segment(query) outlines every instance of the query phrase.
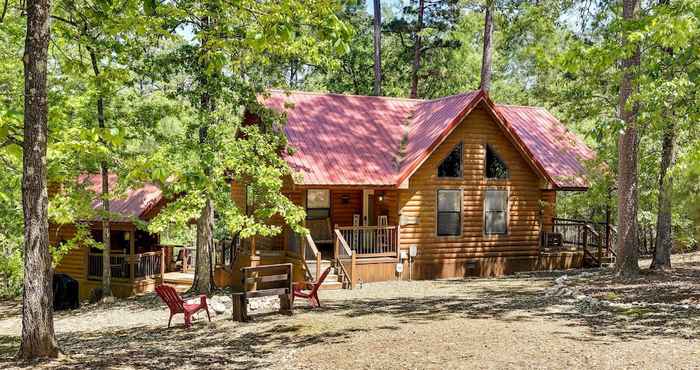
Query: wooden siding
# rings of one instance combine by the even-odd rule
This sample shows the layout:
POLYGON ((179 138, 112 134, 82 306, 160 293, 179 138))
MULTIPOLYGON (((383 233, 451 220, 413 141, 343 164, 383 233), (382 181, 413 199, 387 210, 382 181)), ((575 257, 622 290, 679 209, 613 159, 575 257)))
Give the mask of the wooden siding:
POLYGON ((400 214, 407 220, 416 220, 416 224, 401 225, 401 248, 406 250, 414 243, 419 248, 415 263, 427 265, 415 267, 419 277, 424 270, 427 277, 463 275, 463 271, 454 270, 452 274, 442 270, 441 265, 455 263, 459 260, 478 258, 525 257, 538 255, 541 189, 542 180, 500 129, 489 114, 482 108, 477 108, 460 124, 421 166, 409 180, 408 189, 400 189, 398 202, 400 214), (460 236, 436 236, 437 189, 459 189, 463 191, 462 208, 462 227, 460 236), (491 188, 508 190, 508 235, 484 235, 483 206, 485 189, 491 188), (455 179, 437 178, 437 167, 459 142, 463 142, 463 177, 455 179), (509 178, 504 180, 485 180, 485 150, 488 143, 509 168, 509 178))
POLYGON ((353 226, 353 216, 356 214, 362 214, 362 207, 363 203, 362 196, 362 190, 352 189, 331 190, 331 225, 346 226, 353 226), (347 197, 347 203, 343 203, 343 197, 347 197))
MULTIPOLYGON (((64 256, 56 267, 54 272, 66 274, 77 280, 82 284, 81 280, 85 280, 87 277, 87 248, 76 248, 71 250, 64 256)), ((50 245, 55 246, 74 237, 76 230, 73 225, 63 225, 59 227, 50 224, 49 233, 49 241, 50 245)))
MULTIPOLYGON (((284 246, 284 231, 279 234, 271 237, 258 237, 256 240, 256 250, 283 250, 284 246)), ((231 198, 237 206, 246 211, 247 202, 246 198, 247 196, 245 186, 232 180, 231 187, 231 198)), ((290 199, 294 204, 303 205, 304 192, 293 185, 292 181, 289 178, 284 181, 282 193, 290 199)), ((282 226, 284 229, 284 221, 282 217, 278 215, 274 215, 268 222, 268 224, 282 226)))
POLYGON ((541 199, 543 208, 542 211, 542 224, 544 228, 544 231, 553 231, 554 219, 556 216, 556 191, 550 190, 543 190, 541 199))

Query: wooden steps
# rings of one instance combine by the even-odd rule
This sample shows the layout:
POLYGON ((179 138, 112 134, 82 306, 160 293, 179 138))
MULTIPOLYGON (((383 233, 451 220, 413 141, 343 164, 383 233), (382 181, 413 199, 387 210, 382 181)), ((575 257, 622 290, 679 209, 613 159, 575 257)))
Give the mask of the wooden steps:
MULTIPOLYGON (((333 290, 342 288, 342 284, 339 276, 335 268, 330 260, 321 260, 320 268, 321 274, 326 268, 331 267, 331 271, 322 284, 319 289, 322 290, 333 290)), ((316 260, 310 260, 306 262, 311 274, 314 281, 318 278, 316 275, 316 260)))
POLYGON ((193 273, 169 272, 170 273, 165 273, 163 281, 164 284, 172 286, 179 292, 183 292, 188 290, 192 286, 194 275, 193 273))

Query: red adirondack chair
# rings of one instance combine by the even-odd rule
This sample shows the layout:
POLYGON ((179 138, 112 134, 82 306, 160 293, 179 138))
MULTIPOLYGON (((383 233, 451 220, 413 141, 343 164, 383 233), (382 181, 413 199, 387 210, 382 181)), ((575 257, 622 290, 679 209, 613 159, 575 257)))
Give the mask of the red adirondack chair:
POLYGON ((170 310, 170 316, 168 324, 168 328, 170 327, 172 318, 175 314, 180 313, 184 314, 185 327, 187 328, 191 326, 191 319, 192 315, 201 310, 205 310, 209 321, 211 321, 206 299, 206 295, 200 295, 200 303, 190 304, 186 303, 177 293, 173 287, 165 285, 160 285, 156 287, 156 292, 160 298, 164 301, 170 310))
POLYGON ((295 297, 305 298, 309 300, 312 307, 321 307, 321 305, 317 293, 319 288, 329 273, 332 267, 328 267, 321 275, 316 282, 310 283, 297 283, 293 285, 293 290, 292 305, 295 297), (310 288, 307 293, 304 288, 310 288))

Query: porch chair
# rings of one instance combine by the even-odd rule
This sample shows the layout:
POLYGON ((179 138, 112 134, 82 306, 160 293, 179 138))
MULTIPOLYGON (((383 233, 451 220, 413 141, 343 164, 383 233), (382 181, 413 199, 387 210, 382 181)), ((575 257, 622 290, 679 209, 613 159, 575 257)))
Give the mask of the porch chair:
POLYGON ((316 282, 310 283, 295 283, 293 288, 292 305, 293 305, 295 297, 298 297, 308 299, 312 307, 321 307, 320 301, 317 294, 318 290, 330 272, 332 267, 327 267, 321 275, 316 282), (308 292, 303 291, 308 289, 308 292))
POLYGON ((172 317, 179 312, 184 314, 185 327, 188 328, 191 326, 191 317, 197 312, 201 310, 205 310, 207 314, 207 318, 211 323, 210 315, 206 299, 206 295, 200 295, 200 303, 189 304, 184 301, 177 293, 173 287, 165 285, 160 285, 156 287, 156 293, 167 305, 170 311, 170 316, 168 324, 168 328, 170 328, 172 317))

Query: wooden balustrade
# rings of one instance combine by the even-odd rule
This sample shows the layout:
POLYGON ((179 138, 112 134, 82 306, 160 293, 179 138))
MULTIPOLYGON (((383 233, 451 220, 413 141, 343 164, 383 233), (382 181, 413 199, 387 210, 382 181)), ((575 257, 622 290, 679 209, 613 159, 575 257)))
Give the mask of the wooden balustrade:
POLYGON ((357 254, 353 252, 340 230, 336 229, 334 232, 335 261, 339 271, 338 272, 342 276, 344 280, 348 282, 348 288, 353 289, 356 284, 356 279, 355 275, 357 254))
MULTIPOLYGON (((164 247, 159 251, 130 255, 117 253, 110 255, 111 267, 111 277, 116 280, 133 280, 135 279, 163 277, 165 270, 164 247)), ((103 272, 103 253, 88 253, 88 278, 95 279, 101 279, 103 272)))
POLYGON ((613 250, 615 237, 614 228, 606 223, 574 219, 554 218, 552 224, 543 225, 543 230, 552 230, 542 234, 542 248, 545 250, 578 250, 582 249, 587 251, 599 260, 602 256, 615 255, 613 250), (550 240, 556 240, 555 246, 547 242, 550 240))
POLYGON ((336 229, 342 236, 349 248, 360 257, 368 257, 397 256, 398 250, 398 226, 351 226, 349 227, 336 227, 336 229))

